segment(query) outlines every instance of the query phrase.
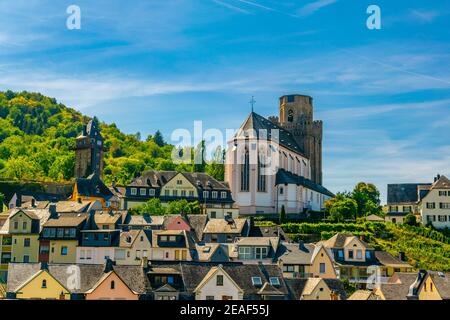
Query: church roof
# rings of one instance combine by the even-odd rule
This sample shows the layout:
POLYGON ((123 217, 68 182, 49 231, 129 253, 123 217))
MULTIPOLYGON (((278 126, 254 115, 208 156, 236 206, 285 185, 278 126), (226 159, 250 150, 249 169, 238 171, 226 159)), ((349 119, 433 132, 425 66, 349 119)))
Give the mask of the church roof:
POLYGON ((275 185, 286 184, 294 184, 301 185, 309 189, 334 198, 334 194, 331 191, 307 178, 294 174, 283 169, 279 169, 276 175, 276 180, 275 185))
POLYGON ((258 140, 261 134, 260 130, 267 130, 267 140, 272 141, 278 139, 278 143, 282 146, 303 156, 305 156, 303 151, 297 143, 294 138, 291 132, 281 127, 269 120, 261 116, 252 111, 238 131, 237 136, 243 136, 243 132, 247 130, 254 130, 258 140), (278 137, 275 136, 275 133, 272 138, 272 130, 278 130, 278 137))

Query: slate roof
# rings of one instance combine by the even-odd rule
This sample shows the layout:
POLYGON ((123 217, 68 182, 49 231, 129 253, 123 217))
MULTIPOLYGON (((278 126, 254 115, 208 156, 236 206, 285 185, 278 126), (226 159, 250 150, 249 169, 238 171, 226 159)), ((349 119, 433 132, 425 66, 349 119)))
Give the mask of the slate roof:
POLYGON ((364 241, 363 241, 354 235, 350 234, 337 233, 337 234, 332 237, 328 240, 322 242, 325 247, 328 248, 334 248, 338 249, 339 248, 343 248, 354 239, 356 238, 366 249, 373 250, 373 249, 369 244, 364 241))
POLYGON ((224 183, 219 181, 205 173, 186 172, 168 171, 156 171, 150 170, 145 172, 140 176, 134 179, 128 186, 145 187, 149 187, 160 188, 168 182, 178 174, 182 174, 192 185, 198 189, 207 189, 223 191, 229 191, 229 187, 224 183))
POLYGON ((306 178, 287 171, 284 169, 279 169, 276 174, 276 178, 275 185, 290 184, 294 184, 303 186, 309 189, 331 197, 335 197, 333 193, 324 187, 316 183, 311 180, 306 178))
POLYGON ((83 223, 87 218, 88 214, 76 213, 72 214, 66 213, 62 214, 60 214, 57 219, 50 219, 42 226, 45 227, 76 227, 83 223))
MULTIPOLYGON (((320 282, 321 278, 310 278, 306 279, 286 279, 285 281, 289 289, 290 294, 293 299, 299 300, 303 294, 307 295, 311 293, 314 289, 320 282)), ((341 300, 346 300, 346 293, 344 288, 340 280, 336 279, 323 279, 325 283, 331 291, 333 291, 338 294, 341 300)))
POLYGON ((346 300, 377 300, 376 294, 375 296, 373 292, 366 290, 357 290, 346 300))
POLYGON ((304 154, 304 150, 297 144, 292 133, 267 119, 254 112, 251 112, 238 131, 234 137, 244 137, 243 132, 249 130, 255 130, 258 139, 262 138, 271 141, 278 142, 282 146, 304 157, 306 157, 304 154), (261 132, 258 130, 267 130, 267 137, 260 137, 261 132), (278 130, 278 137, 275 136, 273 130, 278 130))
POLYGON ((379 285, 377 291, 381 291, 386 300, 406 300, 411 286, 416 281, 417 277, 417 273, 402 273, 398 272, 394 274, 401 281, 394 283, 383 283, 379 285))
POLYGON ((425 186, 428 184, 422 183, 406 183, 404 184, 388 184, 387 191, 387 205, 393 204, 412 203, 417 203, 419 199, 418 185, 425 186))
POLYGON ((249 232, 249 237, 275 237, 279 236, 281 241, 286 241, 290 240, 286 234, 284 233, 283 229, 278 226, 270 226, 266 227, 262 226, 256 226, 252 225, 249 232))
POLYGON ((162 226, 164 222, 164 216, 152 216, 148 215, 148 216, 135 215, 131 215, 129 218, 127 225, 138 226, 162 226))
POLYGON ((77 178, 75 183, 77 188, 78 193, 82 196, 88 196, 108 198, 115 196, 106 185, 101 180, 99 176, 93 173, 86 178, 77 178))
MULTIPOLYGON (((259 265, 227 264, 223 264, 222 268, 236 283, 244 292, 245 295, 253 295, 258 294, 262 287, 253 285, 252 281, 252 277, 261 277, 263 285, 268 282, 270 277, 278 277, 280 281, 280 286, 277 288, 280 293, 287 295, 288 291, 287 287, 283 281, 281 269, 275 265, 259 265)), ((211 269, 211 265, 190 263, 181 265, 185 287, 188 292, 193 292, 200 282, 201 282, 211 269)))
POLYGON ((412 268, 412 266, 407 263, 408 262, 403 261, 398 258, 393 256, 389 253, 385 251, 375 251, 375 257, 379 262, 381 264, 385 266, 387 266, 395 268, 412 268))
MULTIPOLYGON (((29 279, 41 270, 41 263, 11 263, 9 266, 7 292, 14 292, 29 279)), ((148 281, 143 268, 140 266, 113 266, 114 270, 119 276, 132 290, 141 294, 146 293, 148 286, 148 281)), ((71 293, 84 293, 91 289, 104 275, 105 265, 94 265, 80 264, 76 265, 80 271, 80 288, 78 289, 71 290, 71 293)), ((48 270, 51 275, 57 279, 60 283, 64 285, 68 283, 68 278, 73 274, 67 271, 71 265, 63 264, 48 264, 48 270)))
POLYGON ((436 288, 441 296, 444 300, 450 300, 450 272, 443 272, 429 271, 428 273, 430 274, 434 283, 436 288))
POLYGON ((308 244, 286 243, 282 243, 277 253, 277 259, 282 261, 285 264, 289 264, 310 265, 312 260, 312 259, 315 248, 315 244, 308 244))
POLYGON ((436 182, 434 182, 431 188, 432 189, 450 189, 450 181, 446 176, 442 175, 441 175, 436 182))
POLYGON ((224 219, 210 219, 207 223, 203 231, 203 234, 207 233, 210 234, 241 234, 247 221, 246 219, 239 218, 233 219, 234 223, 230 223, 224 219))
POLYGON ((200 241, 201 241, 203 237, 203 231, 208 221, 208 215, 198 214, 200 215, 196 215, 190 214, 192 215, 187 215, 187 221, 191 227, 195 234, 199 242, 200 241))

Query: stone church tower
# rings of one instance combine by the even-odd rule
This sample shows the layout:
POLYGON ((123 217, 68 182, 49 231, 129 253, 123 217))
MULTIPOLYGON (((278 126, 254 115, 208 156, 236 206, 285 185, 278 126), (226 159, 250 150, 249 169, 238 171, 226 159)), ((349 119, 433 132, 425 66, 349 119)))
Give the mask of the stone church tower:
POLYGON ((103 154, 104 150, 103 139, 100 133, 100 131, 95 122, 92 119, 88 124, 83 126, 83 130, 80 136, 76 137, 76 146, 75 151, 76 155, 75 160, 75 178, 84 178, 94 173, 101 177, 103 174, 103 154))
POLYGON ((312 97, 303 95, 288 95, 280 97, 280 110, 279 125, 292 133, 297 143, 303 151, 306 156, 310 159, 311 167, 311 180, 321 185, 322 185, 322 140, 323 124, 321 120, 314 121, 313 110, 312 97))

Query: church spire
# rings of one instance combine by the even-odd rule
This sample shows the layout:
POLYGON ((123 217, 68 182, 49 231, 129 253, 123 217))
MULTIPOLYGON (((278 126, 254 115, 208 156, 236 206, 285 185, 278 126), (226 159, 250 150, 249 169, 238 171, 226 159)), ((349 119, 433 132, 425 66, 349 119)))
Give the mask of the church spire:
POLYGON ((254 110, 254 104, 256 103, 256 99, 255 101, 254 96, 252 96, 251 100, 249 102, 251 105, 251 111, 253 114, 254 110))

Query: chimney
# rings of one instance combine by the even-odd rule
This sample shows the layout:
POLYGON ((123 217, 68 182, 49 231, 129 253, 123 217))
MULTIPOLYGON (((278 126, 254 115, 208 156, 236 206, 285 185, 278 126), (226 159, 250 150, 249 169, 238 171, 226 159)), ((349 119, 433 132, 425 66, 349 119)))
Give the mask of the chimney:
POLYGON ((34 209, 36 206, 36 199, 33 197, 31 200, 31 205, 34 209))
POLYGON ((55 203, 51 203, 49 206, 49 209, 50 219, 57 219, 58 217, 57 211, 56 209, 56 205, 55 203))
POLYGON ((82 203, 82 199, 79 197, 78 199, 77 197, 77 201, 80 205, 82 203))
POLYGON ((114 268, 115 262, 110 259, 106 259, 104 270, 103 272, 106 273, 108 273, 114 270, 114 268))
POLYGON ((46 262, 41 262, 41 266, 40 268, 41 270, 45 270, 48 271, 48 263, 46 262))
POLYGON ((361 241, 365 241, 365 235, 364 234, 360 234, 359 237, 359 238, 361 241))
POLYGON ((399 259, 402 261, 406 261, 405 252, 399 252, 399 259))
POLYGON ((339 300, 339 296, 337 292, 333 291, 331 291, 330 296, 330 300, 337 301, 335 300, 339 300))

